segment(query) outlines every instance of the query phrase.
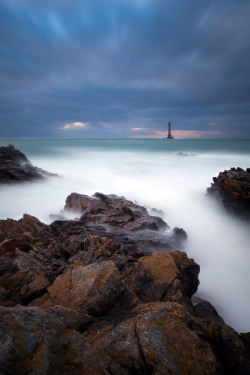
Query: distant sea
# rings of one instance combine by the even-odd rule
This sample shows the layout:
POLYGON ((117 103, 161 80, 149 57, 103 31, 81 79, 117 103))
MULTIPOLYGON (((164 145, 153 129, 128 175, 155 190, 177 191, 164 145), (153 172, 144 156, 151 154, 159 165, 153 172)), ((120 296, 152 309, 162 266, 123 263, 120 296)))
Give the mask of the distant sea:
POLYGON ((14 186, 5 186, 0 188, 0 219, 8 218, 19 219, 25 213, 37 216, 42 222, 50 223, 49 215, 59 213, 64 206, 66 198, 71 192, 76 192, 91 195, 98 191, 103 193, 121 195, 142 205, 163 210, 164 214, 163 219, 172 227, 181 227, 189 234, 185 251, 201 266, 199 291, 197 295, 210 301, 215 306, 226 322, 242 333, 250 330, 250 282, 249 278, 250 256, 250 228, 248 224, 229 216, 219 204, 206 196, 206 190, 210 185, 213 176, 217 176, 219 172, 232 167, 250 168, 250 140, 178 139, 171 140, 163 139, 5 139, 0 141, 0 146, 11 144, 24 153, 34 165, 62 176, 47 181, 14 186))

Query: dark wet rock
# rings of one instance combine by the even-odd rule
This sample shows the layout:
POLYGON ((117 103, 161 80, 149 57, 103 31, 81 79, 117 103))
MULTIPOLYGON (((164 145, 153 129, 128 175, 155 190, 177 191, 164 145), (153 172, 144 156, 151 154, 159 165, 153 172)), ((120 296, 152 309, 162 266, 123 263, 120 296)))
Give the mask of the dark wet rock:
POLYGON ((215 324, 224 325, 225 323, 221 316, 220 316, 214 307, 209 301, 203 300, 194 305, 194 310, 195 316, 197 316, 199 318, 207 320, 207 321, 215 323, 215 324))
POLYGON ((167 225, 161 218, 154 216, 150 216, 145 208, 125 199, 124 197, 119 197, 113 194, 109 195, 105 195, 100 193, 96 193, 91 197, 75 193, 72 193, 66 200, 65 211, 82 214, 80 221, 88 224, 92 222, 96 224, 105 224, 111 227, 118 227, 126 230, 135 231, 143 229, 149 229, 157 231, 169 228, 167 225))
POLYGON ((230 170, 226 170, 219 173, 218 177, 214 177, 210 188, 207 189, 208 194, 217 198, 222 202, 224 207, 232 214, 245 219, 250 220, 250 169, 247 167, 246 171, 241 168, 231 168, 230 170))
POLYGON ((229 365, 232 370, 232 373, 236 374, 247 375, 249 374, 250 366, 250 353, 249 349, 242 339, 239 334, 230 327, 226 325, 223 325, 220 332, 222 341, 223 349, 227 361, 228 361, 229 365))
POLYGON ((248 347, 248 348, 250 352, 250 332, 246 333, 241 333, 240 335, 242 339, 243 340, 245 345, 248 347))
POLYGON ((53 174, 43 170, 40 168, 33 166, 23 153, 15 149, 13 145, 10 145, 6 147, 0 147, 0 184, 5 184, 22 182, 33 181, 41 179, 48 177, 53 177, 58 175, 53 174))
POLYGON ((155 251, 171 251, 177 249, 182 249, 187 236, 183 229, 179 229, 171 230, 167 224, 159 217, 149 215, 146 208, 127 200, 123 197, 119 197, 115 195, 106 195, 98 193, 91 197, 81 194, 73 193, 66 199, 65 211, 81 215, 79 222, 86 228, 84 229, 94 235, 105 236, 111 238, 120 244, 125 246, 133 252, 138 248, 148 254, 155 251))

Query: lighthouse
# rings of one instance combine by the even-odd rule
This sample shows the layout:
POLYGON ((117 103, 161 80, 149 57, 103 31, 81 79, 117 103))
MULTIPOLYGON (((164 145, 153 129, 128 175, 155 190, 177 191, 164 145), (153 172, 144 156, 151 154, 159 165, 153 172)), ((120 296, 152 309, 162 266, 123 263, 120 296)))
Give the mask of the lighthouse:
POLYGON ((167 139, 173 139, 173 136, 171 134, 171 122, 169 122, 168 125, 168 134, 167 139))

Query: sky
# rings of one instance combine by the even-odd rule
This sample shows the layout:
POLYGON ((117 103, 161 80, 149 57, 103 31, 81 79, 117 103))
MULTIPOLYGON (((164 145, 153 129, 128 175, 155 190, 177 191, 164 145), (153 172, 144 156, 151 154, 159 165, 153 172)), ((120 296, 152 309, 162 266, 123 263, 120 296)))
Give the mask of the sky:
POLYGON ((244 0, 86 0, 0 0, 0 138, 54 138, 102 137, 161 138, 167 135, 167 123, 171 120, 173 136, 180 138, 250 138, 250 0, 244 0))

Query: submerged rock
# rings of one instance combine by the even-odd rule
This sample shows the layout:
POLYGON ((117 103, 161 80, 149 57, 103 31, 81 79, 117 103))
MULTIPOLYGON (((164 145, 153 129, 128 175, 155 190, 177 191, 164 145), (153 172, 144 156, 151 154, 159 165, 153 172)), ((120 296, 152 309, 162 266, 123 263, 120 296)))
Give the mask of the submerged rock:
POLYGON ((240 168, 231 168, 230 170, 226 170, 219 173, 218 177, 214 177, 210 188, 207 189, 208 194, 217 198, 222 201, 223 205, 231 214, 235 215, 244 219, 250 220, 250 167, 245 170, 240 168))
POLYGON ((43 170, 40 168, 33 166, 23 153, 15 149, 14 145, 10 145, 6 147, 0 147, 0 184, 4 184, 25 182, 37 180, 42 179, 47 177, 58 176, 56 175, 43 170))
POLYGON ((196 154, 190 153, 186 153, 180 152, 176 155, 179 157, 183 157, 196 156, 196 154))

